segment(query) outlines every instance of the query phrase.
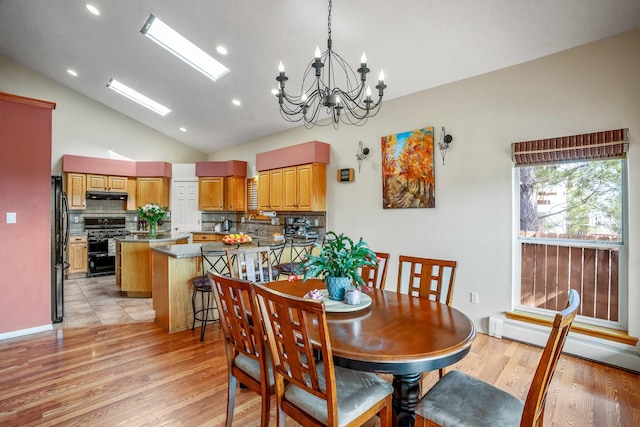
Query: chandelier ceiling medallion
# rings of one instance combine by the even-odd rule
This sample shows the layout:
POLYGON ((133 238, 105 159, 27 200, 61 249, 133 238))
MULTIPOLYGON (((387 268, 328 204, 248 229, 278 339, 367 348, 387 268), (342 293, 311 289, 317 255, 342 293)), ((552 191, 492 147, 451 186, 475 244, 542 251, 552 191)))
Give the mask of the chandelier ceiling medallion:
POLYGON ((360 68, 355 72, 340 55, 332 50, 331 23, 332 1, 329 0, 328 17, 328 31, 327 50, 322 53, 316 46, 315 57, 308 65, 303 76, 300 94, 296 96, 285 92, 285 84, 288 79, 285 74, 283 63, 279 63, 278 88, 273 90, 278 99, 281 114, 285 120, 292 122, 298 122, 302 120, 308 129, 314 126, 321 120, 327 117, 331 117, 331 122, 336 130, 340 122, 347 124, 358 125, 364 125, 369 117, 375 116, 380 110, 384 89, 388 86, 384 85, 384 72, 380 72, 378 83, 375 87, 378 91, 378 98, 376 102, 372 101, 370 85, 366 85, 367 74, 371 70, 367 67, 365 53, 362 54, 360 68))

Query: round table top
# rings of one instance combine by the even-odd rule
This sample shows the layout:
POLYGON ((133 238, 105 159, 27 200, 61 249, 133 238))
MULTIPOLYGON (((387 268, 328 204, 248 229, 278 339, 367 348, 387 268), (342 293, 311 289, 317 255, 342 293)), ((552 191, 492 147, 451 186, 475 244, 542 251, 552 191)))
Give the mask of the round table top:
MULTIPOLYGON (((369 294, 372 300, 371 306, 359 311, 347 313, 326 313, 333 354, 337 365, 356 369, 397 374, 405 374, 435 370, 445 367, 463 358, 469 351, 475 335, 475 326, 468 317, 456 309, 435 301, 377 289, 373 289, 369 294)), ((269 288, 287 294, 301 297, 310 290, 326 288, 325 283, 318 279, 310 279, 305 282, 301 280, 272 282, 265 285, 269 288)))

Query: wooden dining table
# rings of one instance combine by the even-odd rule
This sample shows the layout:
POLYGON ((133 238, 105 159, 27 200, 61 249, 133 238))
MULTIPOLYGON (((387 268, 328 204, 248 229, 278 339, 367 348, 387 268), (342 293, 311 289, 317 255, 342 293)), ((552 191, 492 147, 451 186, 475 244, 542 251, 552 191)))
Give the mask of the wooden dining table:
MULTIPOLYGON (((459 361, 469 352, 476 333, 474 324, 467 316, 454 308, 428 299, 377 289, 365 293, 371 298, 371 304, 364 308, 348 312, 327 312, 328 327, 335 364, 347 368, 372 372, 393 374, 393 400, 394 426, 412 426, 415 418, 414 408, 421 396, 420 383, 421 373, 440 369, 459 361)), ((271 282, 265 285, 273 290, 290 295, 302 297, 311 289, 326 289, 326 284, 318 279, 310 279, 305 282, 301 280, 271 282)))

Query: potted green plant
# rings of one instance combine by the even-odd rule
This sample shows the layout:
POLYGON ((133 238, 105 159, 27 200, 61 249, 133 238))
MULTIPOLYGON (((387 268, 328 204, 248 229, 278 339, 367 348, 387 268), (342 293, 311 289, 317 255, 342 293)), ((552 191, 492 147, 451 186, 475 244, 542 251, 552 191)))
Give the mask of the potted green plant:
POLYGON ((359 268, 365 266, 376 266, 378 262, 375 254, 361 237, 356 244, 351 238, 341 233, 339 235, 332 231, 328 231, 324 245, 316 244, 320 251, 317 255, 309 254, 302 266, 305 281, 309 278, 320 278, 327 283, 329 298, 335 300, 343 300, 346 287, 351 285, 355 286, 364 285, 364 281, 360 275, 359 268))

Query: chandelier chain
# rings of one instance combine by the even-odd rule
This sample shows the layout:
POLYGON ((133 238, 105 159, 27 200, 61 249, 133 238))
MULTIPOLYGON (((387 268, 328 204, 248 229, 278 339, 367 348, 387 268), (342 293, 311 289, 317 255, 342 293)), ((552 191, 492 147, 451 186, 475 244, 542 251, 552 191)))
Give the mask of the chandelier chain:
POLYGON ((331 20, 332 6, 332 2, 333 1, 329 0, 328 13, 328 38, 331 39, 331 33, 332 35, 331 26, 331 20))

